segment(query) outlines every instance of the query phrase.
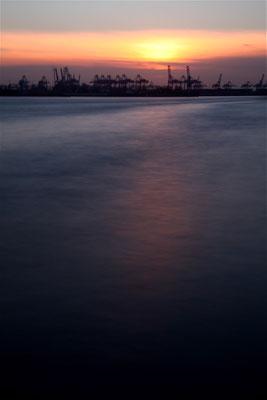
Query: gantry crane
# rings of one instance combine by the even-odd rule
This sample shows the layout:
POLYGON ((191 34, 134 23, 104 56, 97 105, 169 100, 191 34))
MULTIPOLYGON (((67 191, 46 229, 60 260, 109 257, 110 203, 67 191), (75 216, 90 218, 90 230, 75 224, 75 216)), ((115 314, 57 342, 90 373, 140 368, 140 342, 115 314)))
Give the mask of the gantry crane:
POLYGON ((19 86, 21 90, 28 90, 29 88, 30 83, 26 77, 26 75, 23 75, 20 81, 19 82, 19 86))
POLYGON ((172 85, 173 83, 172 84, 173 78, 171 72, 171 68, 169 64, 168 66, 168 88, 172 87, 172 85))
POLYGON ((169 65, 168 67, 168 88, 173 90, 174 89, 181 89, 182 87, 182 80, 176 79, 173 78, 171 71, 171 67, 169 65))
POLYGON ((42 76, 42 78, 38 83, 38 88, 47 90, 48 88, 49 83, 45 76, 42 76))
POLYGON ((222 74, 220 74, 219 77, 218 81, 214 84, 213 83, 212 88, 217 89, 221 89, 221 86, 222 74))
POLYGON ((188 65, 186 68, 186 74, 187 76, 182 75, 180 79, 174 79, 171 72, 171 68, 172 67, 168 66, 168 87, 169 89, 178 88, 184 90, 199 89, 203 87, 204 86, 200 80, 199 79, 193 79, 190 72, 190 68, 188 65))
POLYGON ((264 85, 263 84, 264 79, 265 75, 263 73, 262 76, 259 82, 253 86, 257 89, 262 89, 264 85))
POLYGON ((241 87, 241 88, 246 89, 251 89, 253 86, 253 84, 249 81, 245 82, 241 87))
POLYGON ((226 82, 223 86, 223 89, 231 89, 235 86, 237 85, 234 84, 230 81, 226 82))
POLYGON ((57 68, 54 68, 53 71, 54 81, 54 85, 57 85, 59 81, 58 73, 57 68))

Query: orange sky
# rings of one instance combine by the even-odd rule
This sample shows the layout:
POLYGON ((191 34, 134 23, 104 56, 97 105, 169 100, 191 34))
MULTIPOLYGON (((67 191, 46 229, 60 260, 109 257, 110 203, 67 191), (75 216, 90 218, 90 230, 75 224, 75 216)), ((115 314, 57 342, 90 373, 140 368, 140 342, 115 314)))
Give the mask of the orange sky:
MULTIPOLYGON (((163 30, 130 31, 113 32, 83 32, 61 33, 3 32, 1 40, 2 48, 2 65, 6 66, 11 65, 55 64, 69 63, 73 64, 86 65, 91 62, 103 59, 107 62, 122 61, 132 62, 133 65, 140 63, 148 65, 153 64, 153 68, 157 67, 157 62, 188 62, 192 63, 196 59, 204 59, 220 57, 251 57, 265 54, 265 32, 257 31, 227 32, 163 30)), ((163 68, 159 63, 158 68, 163 68)))

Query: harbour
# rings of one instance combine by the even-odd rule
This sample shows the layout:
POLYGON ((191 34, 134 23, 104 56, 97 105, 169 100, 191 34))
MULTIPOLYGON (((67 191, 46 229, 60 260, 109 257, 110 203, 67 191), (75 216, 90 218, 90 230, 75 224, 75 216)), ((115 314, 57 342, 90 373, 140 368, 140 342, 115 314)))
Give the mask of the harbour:
POLYGON ((53 68, 53 84, 44 75, 37 84, 31 83, 24 74, 17 84, 0 85, 0 96, 89 96, 138 97, 188 97, 211 96, 263 96, 267 95, 267 82, 264 81, 265 75, 263 74, 258 82, 254 83, 247 81, 239 86, 230 81, 222 82, 222 74, 219 74, 218 82, 213 83, 209 88, 199 77, 195 78, 191 77, 190 67, 186 66, 186 73, 179 78, 174 77, 170 66, 167 67, 167 85, 156 85, 152 82, 138 74, 133 80, 124 74, 113 77, 110 75, 95 75, 93 79, 88 83, 81 83, 81 78, 71 74, 68 67, 61 68, 59 73, 57 68, 53 68))

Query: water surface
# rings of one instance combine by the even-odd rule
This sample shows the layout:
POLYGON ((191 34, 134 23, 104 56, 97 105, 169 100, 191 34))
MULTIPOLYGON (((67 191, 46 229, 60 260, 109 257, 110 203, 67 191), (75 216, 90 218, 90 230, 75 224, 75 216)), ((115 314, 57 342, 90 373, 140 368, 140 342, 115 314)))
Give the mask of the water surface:
POLYGON ((132 389, 140 382, 155 389, 160 383, 167 387, 175 386, 186 392, 195 385, 205 391, 212 387, 244 393, 262 394, 266 350, 265 343, 266 328, 265 215, 265 120, 266 102, 263 98, 245 97, 241 98, 134 98, 1 98, 1 216, 3 233, 0 301, 1 307, 1 351, 5 368, 4 386, 23 393, 63 393, 64 399, 71 391, 89 394, 96 382, 120 385, 125 380, 132 389))

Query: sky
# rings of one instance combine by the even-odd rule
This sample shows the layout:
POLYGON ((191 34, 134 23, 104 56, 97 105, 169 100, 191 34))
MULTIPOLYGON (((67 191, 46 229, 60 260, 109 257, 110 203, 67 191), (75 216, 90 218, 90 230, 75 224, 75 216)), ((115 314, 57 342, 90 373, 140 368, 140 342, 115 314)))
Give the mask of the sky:
POLYGON ((231 80, 239 84, 246 80, 257 81, 266 69, 266 2, 255 0, 231 0, 137 1, 120 1, 60 0, 56 1, 38 0, 25 1, 21 0, 1 0, 1 83, 16 82, 25 73, 30 81, 38 81, 44 73, 52 81, 52 68, 68 66, 75 75, 81 74, 81 80, 88 83, 95 74, 124 74, 133 78, 139 73, 155 83, 166 84, 167 76, 167 64, 171 65, 174 77, 179 77, 184 74, 186 65, 190 65, 192 76, 199 76, 209 84, 217 80, 219 73, 223 73, 224 81, 231 80))

